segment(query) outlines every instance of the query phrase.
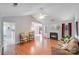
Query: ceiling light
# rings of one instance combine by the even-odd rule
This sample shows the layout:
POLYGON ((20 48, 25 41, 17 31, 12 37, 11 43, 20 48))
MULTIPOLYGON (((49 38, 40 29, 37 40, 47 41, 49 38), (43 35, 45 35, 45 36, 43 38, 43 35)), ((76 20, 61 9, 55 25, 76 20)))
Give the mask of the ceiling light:
POLYGON ((38 18, 43 19, 45 18, 45 16, 41 16, 38 18))
POLYGON ((15 8, 18 4, 19 3, 13 3, 13 5, 15 8))
POLYGON ((44 19, 46 15, 41 15, 40 14, 39 19, 44 19))
POLYGON ((39 8, 33 16, 35 19, 40 20, 38 19, 43 19, 48 15, 46 11, 45 12, 44 8, 39 8))
POLYGON ((47 15, 46 11, 42 8, 40 8, 39 11, 40 13, 38 18, 40 19, 44 19, 46 17, 44 16, 48 16, 47 15))

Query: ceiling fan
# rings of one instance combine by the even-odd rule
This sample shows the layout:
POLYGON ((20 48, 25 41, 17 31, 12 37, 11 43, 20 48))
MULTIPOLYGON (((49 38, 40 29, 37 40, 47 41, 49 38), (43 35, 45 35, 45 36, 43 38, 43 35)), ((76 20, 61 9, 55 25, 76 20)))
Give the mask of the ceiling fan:
POLYGON ((13 3, 13 6, 16 7, 18 6, 18 3, 13 3))
POLYGON ((38 13, 39 11, 39 16, 38 17, 39 19, 43 19, 48 15, 46 11, 45 12, 44 8, 39 8, 38 13))

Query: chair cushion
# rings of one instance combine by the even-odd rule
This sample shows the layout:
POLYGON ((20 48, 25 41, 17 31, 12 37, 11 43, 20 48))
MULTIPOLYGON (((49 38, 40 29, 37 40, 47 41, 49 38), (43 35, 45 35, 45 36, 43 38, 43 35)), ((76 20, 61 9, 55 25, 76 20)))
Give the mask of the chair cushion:
POLYGON ((77 39, 74 39, 70 40, 70 41, 67 46, 66 49, 70 51, 72 53, 77 53, 79 50, 78 44, 78 40, 77 39))

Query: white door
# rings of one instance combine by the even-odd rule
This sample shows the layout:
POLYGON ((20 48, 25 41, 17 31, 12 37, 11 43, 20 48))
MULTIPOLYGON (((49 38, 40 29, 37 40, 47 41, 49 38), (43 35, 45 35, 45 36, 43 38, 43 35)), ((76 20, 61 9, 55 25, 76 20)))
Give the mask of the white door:
MULTIPOLYGON (((4 52, 5 52, 9 49, 9 46, 13 45, 14 43, 15 45, 15 23, 5 22, 3 22, 3 42, 4 52)), ((10 48, 11 49, 11 46, 10 48)))

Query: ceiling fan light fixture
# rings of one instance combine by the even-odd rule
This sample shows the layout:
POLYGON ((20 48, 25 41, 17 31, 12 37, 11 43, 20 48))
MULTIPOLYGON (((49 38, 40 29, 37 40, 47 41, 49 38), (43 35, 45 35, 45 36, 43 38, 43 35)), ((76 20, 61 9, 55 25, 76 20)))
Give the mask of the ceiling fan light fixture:
POLYGON ((18 6, 18 3, 13 3, 14 8, 15 7, 18 6))
POLYGON ((38 18, 43 19, 45 18, 45 16, 41 16, 38 18))

